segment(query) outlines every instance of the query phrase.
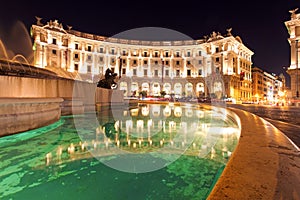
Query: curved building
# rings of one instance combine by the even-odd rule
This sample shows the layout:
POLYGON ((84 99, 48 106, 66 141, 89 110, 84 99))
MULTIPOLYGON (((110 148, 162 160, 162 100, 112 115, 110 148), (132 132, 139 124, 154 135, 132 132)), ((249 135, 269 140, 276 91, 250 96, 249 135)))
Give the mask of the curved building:
POLYGON ((140 91, 145 91, 148 95, 155 96, 160 96, 162 90, 167 94, 174 94, 178 96, 197 96, 230 97, 240 100, 251 100, 251 67, 252 63, 251 59, 253 52, 244 45, 240 37, 231 35, 231 29, 228 29, 226 35, 214 32, 210 35, 198 40, 168 41, 147 41, 112 38, 76 31, 69 27, 65 30, 62 24, 56 20, 48 22, 45 25, 41 23, 41 18, 37 18, 37 23, 31 27, 31 33, 34 41, 35 59, 35 66, 43 68, 47 68, 61 73, 65 72, 74 74, 74 78, 92 82, 97 82, 103 75, 108 67, 119 75, 119 85, 118 89, 123 90, 125 96, 138 95, 140 91))

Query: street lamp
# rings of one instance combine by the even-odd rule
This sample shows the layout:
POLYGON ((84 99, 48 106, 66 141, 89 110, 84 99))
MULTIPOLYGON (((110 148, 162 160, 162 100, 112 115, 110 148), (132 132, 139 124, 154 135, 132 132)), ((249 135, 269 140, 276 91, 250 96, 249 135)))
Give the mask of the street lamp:
POLYGON ((296 98, 299 98, 298 83, 298 40, 296 40, 296 98))

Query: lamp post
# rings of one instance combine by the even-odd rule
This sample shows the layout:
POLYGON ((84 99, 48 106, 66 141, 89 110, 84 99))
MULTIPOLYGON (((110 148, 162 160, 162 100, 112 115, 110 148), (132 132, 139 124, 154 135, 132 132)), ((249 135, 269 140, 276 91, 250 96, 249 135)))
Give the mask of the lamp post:
POLYGON ((162 80, 161 87, 161 93, 163 90, 163 84, 164 78, 163 80, 164 72, 164 62, 163 58, 161 59, 162 63, 162 77, 161 82, 162 80))

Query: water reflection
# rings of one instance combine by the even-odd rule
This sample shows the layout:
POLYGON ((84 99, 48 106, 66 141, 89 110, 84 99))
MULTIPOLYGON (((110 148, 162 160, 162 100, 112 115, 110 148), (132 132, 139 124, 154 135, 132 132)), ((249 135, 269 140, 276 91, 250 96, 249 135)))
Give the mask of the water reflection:
MULTIPOLYGON (((80 134, 81 140, 86 143, 85 147, 93 156, 98 158, 109 155, 116 155, 124 158, 130 154, 144 156, 156 154, 161 157, 165 154, 169 154, 178 155, 172 160, 168 160, 160 166, 155 165, 154 170, 164 166, 177 159, 180 155, 184 154, 195 155, 202 158, 206 157, 223 162, 227 161, 233 151, 239 137, 240 129, 234 120, 230 117, 225 109, 219 108, 215 108, 211 110, 201 108, 197 105, 179 106, 172 104, 163 105, 159 104, 142 104, 137 108, 127 110, 121 108, 102 111, 95 116, 93 114, 85 117, 90 122, 85 126, 77 127, 77 129, 81 129, 84 134, 80 134), (95 124, 95 130, 94 134, 87 134, 83 131, 89 128, 91 124, 95 124), (91 123, 94 116, 96 119, 96 123, 91 123)), ((122 171, 125 164, 118 166, 110 166, 122 171)), ((126 170, 137 170, 136 166, 127 166, 126 170)), ((79 159, 82 154, 82 149, 79 154, 79 159)))

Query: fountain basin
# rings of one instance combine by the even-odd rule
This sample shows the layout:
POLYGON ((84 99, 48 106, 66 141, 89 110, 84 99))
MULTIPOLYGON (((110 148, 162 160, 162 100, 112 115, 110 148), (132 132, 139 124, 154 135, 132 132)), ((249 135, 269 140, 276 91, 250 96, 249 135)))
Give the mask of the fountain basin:
POLYGON ((17 133, 45 126, 55 122, 61 117, 61 112, 60 103, 64 100, 61 98, 5 98, 0 98, 0 137, 3 136, 17 133))

